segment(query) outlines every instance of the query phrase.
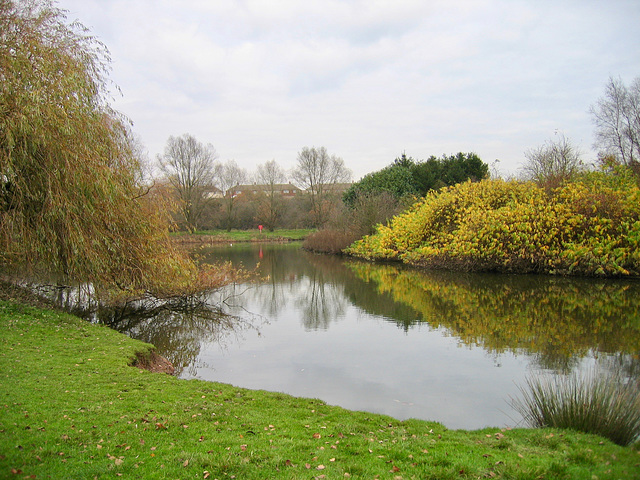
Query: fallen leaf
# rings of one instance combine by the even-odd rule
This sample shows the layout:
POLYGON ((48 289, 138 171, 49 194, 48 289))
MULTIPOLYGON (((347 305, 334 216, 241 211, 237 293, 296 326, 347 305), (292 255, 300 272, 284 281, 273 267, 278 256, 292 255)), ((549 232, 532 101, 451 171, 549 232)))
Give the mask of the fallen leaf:
POLYGON ((318 439, 322 438, 321 437, 321 434, 319 433, 314 433, 313 436, 313 438, 318 439))
POLYGON ((305 466, 306 469, 310 469, 311 467, 312 466, 308 463, 306 463, 305 466))
POLYGON ((321 464, 317 466, 316 469, 319 470, 324 470, 326 467, 323 465, 321 464))
POLYGON ((188 459, 187 461, 186 459, 183 464, 183 467, 187 467, 189 463, 188 459))
POLYGON ((206 479, 210 478, 210 472, 206 471, 204 471, 204 473, 203 478, 206 479))

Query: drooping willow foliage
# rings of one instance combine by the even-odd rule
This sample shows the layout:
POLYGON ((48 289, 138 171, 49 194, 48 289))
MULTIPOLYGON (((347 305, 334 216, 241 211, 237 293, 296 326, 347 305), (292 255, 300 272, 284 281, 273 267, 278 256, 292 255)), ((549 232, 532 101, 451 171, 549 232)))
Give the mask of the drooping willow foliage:
POLYGON ((109 106, 109 54, 107 48, 78 23, 68 23, 64 13, 47 0, 0 0, 0 262, 4 270, 52 274, 64 279, 92 283, 99 288, 136 295, 146 292, 161 296, 175 295, 230 278, 231 272, 208 272, 204 279, 190 260, 172 249, 167 239, 167 214, 147 199, 139 182, 140 166, 127 120, 109 106))

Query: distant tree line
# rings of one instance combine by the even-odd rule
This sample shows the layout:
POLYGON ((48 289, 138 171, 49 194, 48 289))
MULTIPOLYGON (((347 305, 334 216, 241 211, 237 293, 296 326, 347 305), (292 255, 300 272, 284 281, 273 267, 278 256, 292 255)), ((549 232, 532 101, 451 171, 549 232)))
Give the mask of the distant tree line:
POLYGON ((213 146, 202 144, 188 133, 178 137, 169 137, 164 153, 156 159, 163 175, 156 188, 164 189, 174 202, 175 220, 178 228, 192 231, 200 229, 250 229, 261 225, 270 230, 277 228, 332 228, 357 210, 361 226, 357 227, 358 232, 367 230, 377 223, 385 221, 414 198, 422 196, 431 190, 469 180, 479 180, 488 176, 488 166, 474 153, 459 153, 439 158, 432 156, 425 161, 417 161, 403 153, 384 169, 365 175, 359 182, 351 183, 351 173, 342 159, 329 153, 325 147, 305 147, 299 152, 296 167, 287 173, 274 159, 258 165, 256 173, 250 174, 234 161, 220 162, 213 146), (282 186, 289 182, 299 189, 300 194, 287 196, 282 194, 282 186), (247 183, 257 185, 255 189, 245 188, 247 183))
POLYGON ((233 160, 220 163, 213 146, 202 144, 188 133, 178 137, 169 137, 164 153, 156 159, 163 175, 156 183, 156 190, 162 190, 174 204, 174 219, 178 228, 192 231, 200 229, 250 229, 261 225, 270 230, 277 228, 319 228, 325 225, 341 204, 341 195, 351 182, 351 172, 346 168, 343 159, 328 153, 325 147, 305 147, 299 152, 296 167, 290 172, 286 172, 274 159, 258 165, 256 173, 250 174, 233 160), (291 182, 295 182, 289 193, 295 190, 299 194, 283 195, 283 190, 291 182), (253 183, 257 188, 243 188, 253 183))

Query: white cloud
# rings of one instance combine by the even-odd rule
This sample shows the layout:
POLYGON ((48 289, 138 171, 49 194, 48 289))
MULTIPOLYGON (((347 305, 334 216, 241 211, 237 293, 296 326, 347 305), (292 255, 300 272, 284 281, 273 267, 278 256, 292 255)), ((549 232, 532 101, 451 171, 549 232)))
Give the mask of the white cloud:
POLYGON ((639 34, 636 25, 640 10, 637 3, 621 0, 605 3, 592 0, 563 2, 516 0, 382 1, 340 1, 248 0, 242 1, 63 0, 59 2, 109 46, 113 57, 113 80, 122 87, 124 97, 116 98, 115 106, 129 116, 152 154, 161 152, 168 136, 190 132, 202 141, 213 143, 223 159, 235 158, 241 166, 253 171, 256 164, 274 158, 285 167, 293 166, 297 152, 305 145, 323 145, 342 158, 358 177, 385 166, 404 151, 415 158, 473 150, 488 163, 499 157, 504 170, 516 171, 526 149, 545 142, 558 128, 589 152, 592 127, 587 109, 602 93, 607 77, 620 75, 627 81, 640 74, 639 34))

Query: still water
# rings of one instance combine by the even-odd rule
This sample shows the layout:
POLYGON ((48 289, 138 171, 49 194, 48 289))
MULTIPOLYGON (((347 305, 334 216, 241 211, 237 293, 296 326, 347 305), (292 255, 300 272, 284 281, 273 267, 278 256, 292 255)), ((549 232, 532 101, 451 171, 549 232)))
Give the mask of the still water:
POLYGON ((192 316, 161 313, 152 318, 131 318, 113 322, 113 327, 152 344, 173 363, 182 379, 196 378, 320 399, 330 404, 389 415, 398 419, 415 418, 438 421, 450 428, 474 429, 489 426, 517 426, 522 420, 509 404, 528 375, 539 373, 563 374, 597 365, 636 376, 640 373, 640 282, 626 281, 417 271, 397 265, 381 265, 305 252, 297 245, 240 244, 198 252, 206 262, 230 261, 258 271, 261 281, 236 286, 217 293, 210 301, 220 303, 230 316, 217 321, 192 316))

